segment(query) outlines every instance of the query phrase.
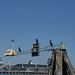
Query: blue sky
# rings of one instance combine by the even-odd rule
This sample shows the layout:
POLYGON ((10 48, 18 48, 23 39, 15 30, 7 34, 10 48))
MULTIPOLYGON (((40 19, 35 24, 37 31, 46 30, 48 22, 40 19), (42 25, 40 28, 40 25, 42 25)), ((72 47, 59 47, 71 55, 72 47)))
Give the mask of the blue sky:
MULTIPOLYGON (((40 47, 43 47, 49 45, 49 40, 52 40, 53 44, 60 44, 61 40, 62 41, 67 44, 67 49, 68 55, 74 67, 75 67, 75 47, 74 49, 75 45, 75 0, 42 0, 0 0, 0 56, 3 56, 7 49, 11 49, 12 48, 12 44, 11 40, 14 39, 15 41, 15 51, 18 52, 18 47, 20 46, 22 50, 32 49, 32 44, 35 43, 35 40, 37 37, 40 43, 40 47)), ((4 64, 8 64, 8 60, 9 62, 10 60, 11 64, 23 63, 27 63, 30 61, 28 60, 33 60, 33 63, 42 64, 47 64, 47 59, 51 56, 51 52, 44 52, 39 54, 41 55, 38 57, 31 57, 31 54, 22 55, 15 57, 3 57, 3 62, 4 64)))

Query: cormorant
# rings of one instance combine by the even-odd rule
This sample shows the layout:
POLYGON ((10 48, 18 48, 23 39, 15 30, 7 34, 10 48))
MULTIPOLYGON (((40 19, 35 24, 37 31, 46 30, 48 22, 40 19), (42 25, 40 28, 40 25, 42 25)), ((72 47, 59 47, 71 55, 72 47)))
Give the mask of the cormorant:
POLYGON ((50 46, 54 47, 53 46, 53 45, 50 39, 50 46))
POLYGON ((20 46, 18 49, 19 49, 19 52, 21 52, 20 46))
POLYGON ((36 37, 36 44, 38 44, 38 39, 36 37))

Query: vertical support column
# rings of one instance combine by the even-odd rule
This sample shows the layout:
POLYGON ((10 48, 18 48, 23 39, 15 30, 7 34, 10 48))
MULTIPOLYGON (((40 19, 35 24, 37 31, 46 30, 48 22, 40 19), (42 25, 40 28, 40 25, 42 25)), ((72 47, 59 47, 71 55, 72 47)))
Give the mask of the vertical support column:
POLYGON ((63 57, 63 51, 60 49, 55 49, 52 54, 52 59, 51 57, 52 61, 50 66, 50 70, 48 71, 50 71, 50 75, 63 75, 63 59, 62 61, 63 57), (51 69, 51 67, 52 67, 52 68, 51 69))
POLYGON ((60 71, 61 75, 62 75, 62 67, 63 69, 62 65, 63 67, 62 62, 62 50, 59 52, 61 53, 60 60, 60 71))
POLYGON ((62 51, 60 50, 56 50, 56 75, 63 75, 62 72, 62 65, 63 67, 62 62, 62 51))
POLYGON ((48 75, 53 75, 53 71, 54 59, 54 51, 52 51, 51 63, 48 65, 49 69, 48 70, 48 75))

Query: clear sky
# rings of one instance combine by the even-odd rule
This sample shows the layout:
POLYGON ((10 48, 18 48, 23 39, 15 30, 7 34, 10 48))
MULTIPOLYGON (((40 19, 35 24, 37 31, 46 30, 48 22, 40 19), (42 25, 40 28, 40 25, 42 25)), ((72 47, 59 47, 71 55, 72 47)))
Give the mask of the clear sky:
MULTIPOLYGON (((18 52, 18 47, 20 46, 22 50, 32 49, 32 44, 35 43, 35 40, 37 37, 40 43, 40 47, 43 47, 49 45, 49 40, 52 40, 53 44, 60 44, 61 42, 62 41, 67 44, 67 49, 68 55, 74 67, 75 67, 75 0, 0 0, 0 56, 3 56, 7 50, 12 48, 12 44, 11 40, 15 39, 15 51, 18 52)), ((4 64, 8 64, 8 60, 9 62, 10 60, 11 64, 23 63, 27 63, 26 64, 30 61, 28 60, 33 60, 33 63, 40 64, 47 64, 47 59, 51 56, 51 52, 44 52, 39 54, 41 55, 38 57, 31 57, 31 54, 26 54, 14 57, 3 57, 3 62, 4 64)))

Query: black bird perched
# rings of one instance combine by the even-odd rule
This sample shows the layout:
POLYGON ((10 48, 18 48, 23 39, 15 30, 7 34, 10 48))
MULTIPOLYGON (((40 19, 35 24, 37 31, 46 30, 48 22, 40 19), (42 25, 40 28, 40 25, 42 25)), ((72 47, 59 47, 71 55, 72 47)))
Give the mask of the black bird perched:
POLYGON ((53 46, 53 45, 50 39, 50 46, 54 47, 53 46))
POLYGON ((36 44, 38 44, 38 39, 36 37, 36 44))
POLYGON ((19 52, 21 52, 20 46, 18 49, 19 49, 19 52))

